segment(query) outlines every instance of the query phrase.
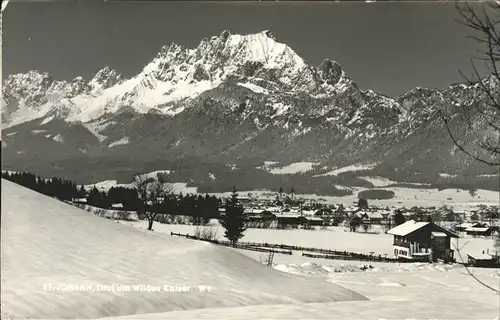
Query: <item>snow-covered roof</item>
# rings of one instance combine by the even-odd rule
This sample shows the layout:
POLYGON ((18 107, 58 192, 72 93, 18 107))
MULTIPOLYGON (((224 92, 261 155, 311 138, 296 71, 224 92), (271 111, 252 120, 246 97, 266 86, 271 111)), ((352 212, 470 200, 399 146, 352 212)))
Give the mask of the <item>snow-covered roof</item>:
POLYGON ((387 233, 390 234, 398 236, 405 236, 429 224, 429 222, 416 222, 413 220, 409 220, 404 223, 389 230, 387 233))
POLYGON ((492 258, 492 256, 488 254, 482 253, 477 254, 471 253, 469 253, 468 256, 476 260, 491 260, 492 258))
POLYGON ((383 217, 383 215, 379 212, 368 212, 367 214, 370 219, 375 219, 373 218, 378 219, 376 218, 382 219, 383 217))
POLYGON ((283 214, 282 215, 278 215, 277 218, 295 218, 297 219, 301 217, 299 215, 283 214))
POLYGON ((269 207, 266 207, 263 209, 271 212, 278 212, 282 210, 282 208, 274 206, 275 207, 267 206, 269 207))
POLYGON ((312 221, 323 221, 323 219, 319 217, 306 217, 307 220, 312 221))
POLYGON ((379 213, 381 215, 389 215, 394 212, 391 211, 389 210, 380 210, 376 212, 379 213))
POLYGON ((318 211, 308 210, 302 210, 302 213, 305 215, 313 215, 318 211))
POLYGON ((463 222, 465 223, 462 223, 456 226, 456 227, 463 228, 468 228, 473 226, 473 223, 467 222, 463 222))
POLYGON ((246 214, 259 214, 263 212, 265 210, 261 209, 253 208, 248 208, 250 209, 245 209, 244 212, 246 214))
POLYGON ((489 230, 489 227, 470 227, 465 229, 466 232, 485 232, 489 230))

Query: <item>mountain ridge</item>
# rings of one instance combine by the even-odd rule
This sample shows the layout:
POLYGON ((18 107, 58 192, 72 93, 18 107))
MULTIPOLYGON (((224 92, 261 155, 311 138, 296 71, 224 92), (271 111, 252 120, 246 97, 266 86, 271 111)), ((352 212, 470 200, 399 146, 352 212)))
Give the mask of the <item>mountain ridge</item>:
MULTIPOLYGON (((280 91, 294 91, 298 86, 310 84, 314 88, 305 88, 315 92, 319 76, 323 83, 319 84, 326 88, 343 80, 346 86, 350 81, 338 63, 326 59, 318 66, 318 70, 313 70, 288 46, 278 42, 267 30, 259 33, 246 35, 231 34, 227 31, 222 32, 220 36, 202 40, 196 49, 188 49, 174 43, 170 45, 162 47, 154 59, 150 62, 134 77, 125 79, 114 70, 106 67, 97 72, 93 80, 85 81, 80 76, 70 81, 54 81, 47 72, 31 71, 25 74, 10 75, 6 80, 4 94, 8 98, 15 98, 21 104, 46 107, 31 116, 19 119, 15 124, 40 117, 56 108, 57 103, 68 109, 64 104, 70 103, 73 114, 68 120, 86 122, 96 119, 107 111, 105 107, 100 106, 101 110, 78 109, 78 104, 91 102, 71 99, 80 94, 88 95, 81 99, 92 101, 95 98, 102 98, 102 103, 107 105, 110 101, 122 107, 128 105, 133 106, 137 112, 146 113, 151 109, 163 104, 167 104, 172 100, 195 96, 201 92, 214 88, 227 78, 236 75, 257 78, 256 72, 264 68, 269 77, 281 76, 278 83, 282 85, 280 91), (193 85, 194 89, 186 93, 179 92, 179 82, 193 85), (96 85, 96 78, 108 73, 105 86, 96 85), (25 99, 18 97, 27 91, 36 91, 25 99), (58 93, 61 95, 52 102, 47 97, 58 93), (32 90, 29 86, 37 86, 39 90, 32 90), (167 92, 170 97, 174 99, 164 99, 167 92), (110 92, 114 86, 117 92, 110 92), (19 93, 9 88, 17 88, 19 93), (98 92, 101 88, 105 92, 98 92)), ((4 127, 10 126, 9 122, 3 121, 4 127)), ((4 113, 3 119, 11 119, 4 113)), ((165 114, 176 113, 163 110, 165 114)), ((116 107, 109 112, 118 112, 116 107)))
POLYGON ((330 167, 366 162, 377 162, 379 170, 391 175, 396 171, 400 179, 415 178, 420 174, 432 180, 439 172, 455 173, 469 171, 471 176, 493 170, 474 162, 458 151, 447 134, 439 113, 444 110, 451 115, 450 127, 466 147, 474 147, 478 139, 468 132, 459 119, 460 111, 481 102, 481 93, 475 85, 455 84, 443 90, 416 87, 399 97, 391 97, 369 90, 361 90, 336 61, 325 59, 317 66, 310 66, 286 44, 279 43, 269 31, 239 36, 224 30, 219 36, 203 39, 196 48, 190 49, 174 44, 162 47, 157 55, 136 76, 126 79, 117 71, 105 66, 89 82, 79 77, 69 81, 52 81, 47 73, 34 72, 9 76, 3 88, 5 103, 2 108, 3 134, 5 138, 2 144, 3 157, 8 165, 18 166, 22 163, 46 170, 65 159, 120 159, 128 170, 138 170, 138 163, 160 160, 177 161, 190 157, 212 162, 229 163, 251 159, 286 162, 316 161, 330 167), (46 164, 36 166, 28 157, 35 157, 46 164))

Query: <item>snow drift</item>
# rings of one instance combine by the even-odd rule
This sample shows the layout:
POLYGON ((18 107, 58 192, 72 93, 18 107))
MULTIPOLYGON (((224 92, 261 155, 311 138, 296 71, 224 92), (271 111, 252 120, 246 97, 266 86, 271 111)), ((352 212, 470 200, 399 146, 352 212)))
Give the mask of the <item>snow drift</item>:
POLYGON ((37 193, 2 179, 1 286, 2 318, 92 318, 166 312, 177 310, 230 307, 269 304, 293 304, 367 300, 364 296, 335 284, 276 271, 231 249, 128 227, 93 215, 87 212, 37 193), (171 292, 164 287, 190 287, 189 292, 171 292), (141 285, 145 287, 124 292, 123 287, 141 285), (146 291, 146 286, 161 288, 158 292, 146 291), (198 286, 210 286, 210 290, 200 290, 198 286), (78 290, 68 290, 71 286, 78 286, 78 290))

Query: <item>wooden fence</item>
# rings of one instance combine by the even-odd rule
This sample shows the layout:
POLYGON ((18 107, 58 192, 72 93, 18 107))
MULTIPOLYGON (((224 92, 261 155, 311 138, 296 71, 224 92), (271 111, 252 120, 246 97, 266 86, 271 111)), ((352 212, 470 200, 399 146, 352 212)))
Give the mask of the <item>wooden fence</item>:
POLYGON ((272 253, 278 253, 283 254, 292 255, 292 250, 279 250, 262 248, 261 246, 255 246, 248 243, 240 242, 233 244, 229 241, 219 240, 215 240, 205 239, 194 236, 187 234, 183 234, 171 232, 171 235, 174 236, 186 237, 188 239, 204 241, 219 245, 241 249, 253 251, 272 253))
POLYGON ((353 260, 360 261, 379 262, 402 263, 409 263, 414 261, 407 259, 396 259, 378 256, 370 255, 357 256, 341 255, 330 255, 314 254, 302 253, 302 257, 303 256, 310 258, 332 259, 333 260, 353 260))
MULTIPOLYGON (((352 260, 378 262, 392 262, 396 263, 415 262, 407 259, 396 259, 387 257, 380 255, 356 253, 344 251, 340 251, 327 249, 280 244, 276 244, 252 242, 238 242, 235 247, 237 248, 249 250, 287 254, 291 255, 293 251, 301 251, 318 253, 322 254, 314 254, 302 253, 302 256, 313 258, 318 258, 342 260, 352 260), (274 249, 282 249, 280 250, 272 250, 274 249), (270 249, 263 249, 265 248, 272 248, 270 249)), ((175 233, 171 232, 171 236, 179 236, 191 239, 211 242, 212 243, 225 246, 233 246, 229 241, 221 240, 209 240, 200 238, 186 234, 175 233)))

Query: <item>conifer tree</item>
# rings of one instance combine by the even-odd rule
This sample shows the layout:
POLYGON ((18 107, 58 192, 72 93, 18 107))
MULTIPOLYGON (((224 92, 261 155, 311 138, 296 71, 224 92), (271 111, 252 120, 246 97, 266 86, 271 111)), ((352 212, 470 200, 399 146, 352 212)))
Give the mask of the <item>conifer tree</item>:
POLYGON ((396 226, 403 224, 405 222, 405 218, 401 211, 397 210, 394 216, 394 222, 396 226))
POLYGON ((221 217, 220 222, 226 231, 225 230, 224 236, 235 246, 238 240, 242 238, 246 229, 246 220, 244 214, 244 209, 239 202, 238 198, 238 194, 235 187, 233 187, 233 191, 230 199, 227 200, 225 208, 226 210, 225 215, 221 217))

